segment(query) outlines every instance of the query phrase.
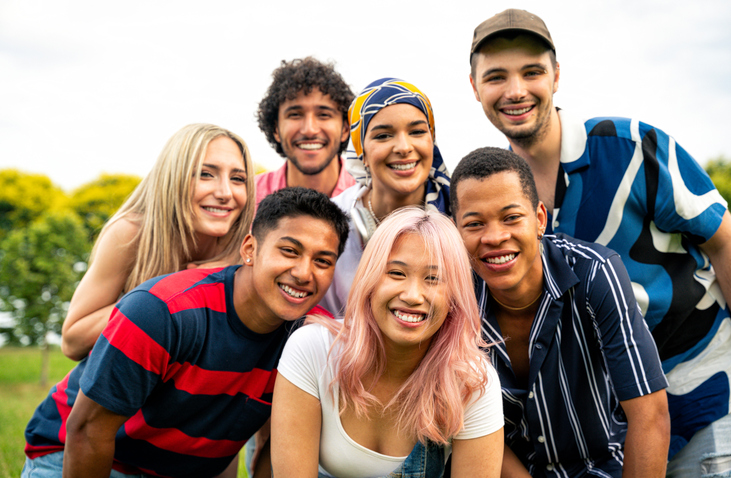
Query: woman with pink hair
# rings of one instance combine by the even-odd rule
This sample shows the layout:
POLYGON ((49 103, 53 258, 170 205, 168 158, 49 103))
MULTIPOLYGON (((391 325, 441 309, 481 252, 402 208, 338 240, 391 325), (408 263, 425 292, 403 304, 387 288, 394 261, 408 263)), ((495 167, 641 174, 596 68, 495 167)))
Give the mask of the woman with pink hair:
POLYGON ((272 410, 272 465, 274 477, 366 477, 389 476, 442 477, 446 458, 452 453, 452 477, 499 477, 503 450, 503 420, 499 379, 480 348, 486 346, 481 337, 479 313, 473 289, 470 263, 460 235, 451 221, 438 212, 406 207, 385 219, 367 244, 357 270, 342 322, 314 317, 290 337, 279 363, 272 410))

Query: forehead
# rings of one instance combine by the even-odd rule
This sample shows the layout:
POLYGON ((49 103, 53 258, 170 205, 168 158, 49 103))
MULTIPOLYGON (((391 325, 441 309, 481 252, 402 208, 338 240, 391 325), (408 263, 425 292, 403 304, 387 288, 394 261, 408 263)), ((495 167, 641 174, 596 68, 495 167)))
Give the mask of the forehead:
POLYGON ((513 38, 501 37, 500 36, 489 39, 482 44, 476 58, 477 60, 477 68, 490 66, 495 68, 495 63, 500 63, 509 60, 517 60, 521 59, 545 62, 550 64, 550 51, 544 42, 532 35, 528 34, 520 34, 513 38))
POLYGON ((324 108, 328 109, 339 110, 338 104, 331 98, 329 94, 323 94, 319 88, 313 87, 308 94, 305 94, 304 90, 300 90, 293 99, 286 99, 280 104, 279 111, 281 113, 287 109, 296 108, 324 108))
POLYGON ((426 115, 417 107, 406 103, 400 103, 398 104, 393 104, 380 109, 373 117, 369 123, 368 128, 370 129, 373 125, 380 124, 388 124, 393 125, 401 123, 405 123, 407 124, 416 121, 427 121, 426 115))
POLYGON ((266 245, 271 245, 281 241, 303 246, 304 249, 313 251, 331 253, 337 256, 339 245, 339 238, 333 225, 327 221, 307 215, 301 215, 292 217, 284 217, 279 220, 276 225, 268 231, 262 241, 266 245))
POLYGON ((433 268, 436 258, 432 256, 436 249, 434 247, 427 249, 424 239, 420 234, 413 232, 407 232, 398 237, 389 255, 388 262, 397 262, 402 263, 409 267, 417 269, 428 268, 433 268))
POLYGON ((518 173, 511 171, 503 171, 482 179, 470 178, 460 181, 457 185, 457 192, 458 210, 456 215, 458 220, 465 214, 494 214, 512 205, 519 205, 532 210, 530 201, 524 192, 518 173))

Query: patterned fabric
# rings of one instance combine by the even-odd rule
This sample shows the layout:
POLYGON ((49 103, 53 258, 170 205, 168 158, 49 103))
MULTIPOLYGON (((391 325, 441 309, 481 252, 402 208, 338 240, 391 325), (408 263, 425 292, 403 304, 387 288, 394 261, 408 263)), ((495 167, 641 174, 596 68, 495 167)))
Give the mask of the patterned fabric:
POLYGON ((559 109, 562 130, 561 165, 563 173, 558 182, 551 224, 553 230, 584 240, 598 242, 618 252, 627 268, 637 300, 655 340, 670 385, 668 389, 672 424, 671 457, 687 443, 695 432, 729 413, 731 406, 731 358, 731 321, 727 307, 708 257, 698 246, 712 237, 719 227, 727 205, 701 167, 674 139, 658 129, 633 119, 619 118, 595 118, 584 122, 559 109))
POLYGON ((506 443, 524 463, 533 477, 549 477, 590 476, 621 477, 627 422, 619 402, 646 395, 667 387, 654 343, 632 294, 630 282, 619 255, 604 247, 558 234, 544 237, 542 259, 544 279, 544 291, 529 337, 529 373, 527 390, 515 377, 485 282, 476 277, 476 292, 483 315, 483 335, 488 342, 494 342, 488 353, 499 374, 502 388, 506 443))
POLYGON ((423 112, 427 119, 434 144, 433 161, 427 184, 426 201, 426 206, 437 210, 449 215, 449 190, 450 180, 448 171, 436 143, 434 117, 431 105, 427 97, 420 90, 410 83, 394 78, 382 78, 371 83, 355 98, 349 109, 349 116, 352 150, 347 150, 346 168, 359 184, 368 186, 368 178, 363 161, 363 145, 368 125, 372 118, 384 107, 395 104, 410 104, 423 112))
POLYGON ((105 330, 89 356, 56 385, 37 409, 26 430, 26 454, 30 458, 62 450, 66 439, 66 420, 80 388, 90 398, 112 412, 130 417, 117 433, 114 468, 122 472, 181 477, 215 476, 223 471, 247 440, 269 418, 276 367, 292 322, 265 336, 253 333, 240 320, 233 305, 233 281, 238 265, 223 269, 195 269, 151 279, 125 296, 116 307, 105 330))

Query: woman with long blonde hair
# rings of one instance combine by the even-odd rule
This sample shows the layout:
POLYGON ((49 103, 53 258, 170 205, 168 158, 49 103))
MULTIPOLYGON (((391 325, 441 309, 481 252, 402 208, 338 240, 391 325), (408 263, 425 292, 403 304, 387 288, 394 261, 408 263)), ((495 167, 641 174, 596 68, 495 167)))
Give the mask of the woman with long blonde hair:
POLYGON ((244 237, 249 231, 254 211, 254 168, 247 145, 239 136, 218 126, 207 124, 191 124, 178 131, 168 141, 152 169, 117 212, 103 227, 91 253, 90 266, 74 293, 62 330, 62 351, 70 358, 78 361, 88 354, 108 321, 111 312, 119 297, 150 278, 203 264, 211 267, 239 263, 239 248, 244 237))
POLYGON ((451 445, 453 477, 499 477, 503 447, 503 421, 499 379, 481 351, 480 318, 473 289, 470 264, 464 245, 452 221, 440 213, 411 207, 402 209, 386 218, 368 242, 355 275, 355 287, 350 291, 343 321, 317 318, 291 335, 280 360, 274 392, 272 419, 272 461, 274 477, 309 477, 442 476, 451 445))

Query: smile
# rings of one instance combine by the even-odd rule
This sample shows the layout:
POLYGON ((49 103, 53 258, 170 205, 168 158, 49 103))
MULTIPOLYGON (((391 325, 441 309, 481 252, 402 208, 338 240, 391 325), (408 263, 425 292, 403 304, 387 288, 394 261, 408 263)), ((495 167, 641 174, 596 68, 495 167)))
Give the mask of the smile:
POLYGON ((318 150, 324 148, 324 144, 318 143, 300 143, 296 145, 299 149, 310 150, 318 150))
POLYGON ((512 260, 516 257, 516 253, 512 253, 503 256, 491 257, 485 258, 484 261, 491 264, 504 264, 512 260))
POLYGON ((406 163, 392 164, 388 165, 389 168, 401 171, 405 171, 408 170, 413 169, 416 167, 417 161, 415 161, 410 163, 406 163))
POLYGON ((531 106, 527 107, 518 109, 503 109, 502 112, 507 115, 516 116, 522 115, 523 114, 529 111, 534 107, 533 106, 531 106))
POLYGON ((405 322, 415 323, 421 322, 427 319, 427 314, 408 314, 397 310, 393 310, 392 313, 399 319, 405 322))
POLYGON ((309 295, 310 295, 310 293, 305 291, 299 291, 288 286, 283 284, 278 284, 279 288, 285 292, 288 295, 294 298, 303 298, 309 295))
POLYGON ((231 211, 229 209, 225 209, 208 206, 202 206, 203 209, 212 213, 227 213, 231 211))

